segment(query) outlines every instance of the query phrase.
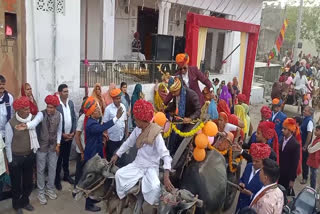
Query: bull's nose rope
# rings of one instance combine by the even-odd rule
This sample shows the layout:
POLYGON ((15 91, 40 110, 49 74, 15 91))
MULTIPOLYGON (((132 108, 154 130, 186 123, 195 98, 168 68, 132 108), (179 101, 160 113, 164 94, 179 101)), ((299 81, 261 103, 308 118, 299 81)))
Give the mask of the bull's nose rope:
POLYGON ((85 194, 84 197, 87 198, 89 197, 89 195, 103 185, 107 178, 106 177, 104 178, 100 181, 101 180, 98 180, 94 183, 91 185, 89 186, 92 187, 93 185, 93 188, 92 189, 88 189, 88 190, 82 188, 78 186, 76 188, 81 191, 85 194), (95 186, 94 185, 98 183, 99 184, 95 186))

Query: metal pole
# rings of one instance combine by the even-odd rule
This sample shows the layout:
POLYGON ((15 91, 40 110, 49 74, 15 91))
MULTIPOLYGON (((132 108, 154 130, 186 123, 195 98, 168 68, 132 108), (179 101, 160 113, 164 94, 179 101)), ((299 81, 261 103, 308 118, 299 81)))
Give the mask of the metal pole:
POLYGON ((88 96, 88 69, 89 67, 87 55, 88 51, 88 41, 87 43, 88 37, 88 0, 86 0, 86 4, 85 21, 85 62, 84 60, 85 68, 85 96, 88 96))
POLYGON ((300 0, 300 4, 298 17, 297 24, 296 33, 296 37, 294 51, 294 61, 295 63, 298 59, 298 45, 300 38, 301 24, 302 20, 303 6, 303 0, 300 0))

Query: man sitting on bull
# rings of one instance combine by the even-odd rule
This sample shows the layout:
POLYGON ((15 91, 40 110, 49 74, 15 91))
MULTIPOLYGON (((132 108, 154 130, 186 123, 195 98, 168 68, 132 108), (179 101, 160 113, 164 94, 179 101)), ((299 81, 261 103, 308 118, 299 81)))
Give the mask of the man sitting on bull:
MULTIPOLYGON (((178 115, 177 119, 180 120, 183 124, 177 126, 179 130, 183 132, 187 132, 191 130, 195 125, 190 122, 199 118, 201 113, 201 108, 199 100, 199 97, 196 92, 189 88, 184 86, 180 78, 176 77, 171 77, 168 84, 169 90, 173 97, 173 102, 167 107, 166 111, 170 112, 174 112, 178 115)), ((178 135, 174 133, 170 136, 169 149, 172 156, 179 146, 181 141, 184 139, 178 135)))
POLYGON ((132 147, 136 146, 138 150, 137 155, 134 161, 126 166, 118 170, 115 175, 116 189, 118 195, 120 199, 123 199, 128 193, 138 182, 142 178, 142 193, 145 201, 152 205, 158 204, 160 197, 161 188, 160 187, 159 172, 160 158, 164 162, 163 167, 165 171, 164 176, 164 185, 168 191, 172 191, 174 188, 169 178, 169 172, 171 169, 171 163, 172 159, 166 146, 161 134, 162 128, 156 124, 151 122, 154 114, 154 110, 152 104, 144 100, 138 100, 133 107, 133 114, 137 126, 126 141, 121 146, 114 156, 111 159, 111 163, 115 163, 118 159, 132 147))

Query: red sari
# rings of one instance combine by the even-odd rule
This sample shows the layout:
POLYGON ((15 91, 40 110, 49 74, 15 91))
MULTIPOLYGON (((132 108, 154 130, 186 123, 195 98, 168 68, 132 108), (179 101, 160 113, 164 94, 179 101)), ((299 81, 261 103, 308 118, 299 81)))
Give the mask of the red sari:
MULTIPOLYGON (((30 112, 32 115, 36 115, 38 113, 38 109, 37 104, 34 98, 33 93, 32 95, 33 101, 29 100, 30 106, 30 112)), ((28 84, 30 87, 30 84, 28 83, 26 83, 22 85, 21 90, 21 96, 26 96, 25 89, 26 84, 28 84)))

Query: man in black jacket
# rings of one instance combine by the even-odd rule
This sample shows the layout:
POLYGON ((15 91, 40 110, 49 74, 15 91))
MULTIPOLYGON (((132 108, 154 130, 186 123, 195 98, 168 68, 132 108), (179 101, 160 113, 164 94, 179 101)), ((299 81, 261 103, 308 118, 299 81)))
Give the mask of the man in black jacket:
POLYGON ((74 105, 72 101, 68 99, 68 86, 65 84, 61 84, 58 88, 60 104, 57 109, 62 115, 62 136, 60 150, 59 159, 58 157, 57 165, 55 183, 57 190, 62 190, 60 174, 61 170, 61 167, 63 167, 64 175, 63 180, 69 182, 70 184, 74 184, 74 180, 70 177, 69 172, 69 159, 72 142, 75 133, 76 125, 76 117, 74 109, 74 105))
POLYGON ((280 167, 280 177, 278 183, 285 187, 288 192, 293 188, 295 180, 297 176, 297 170, 300 158, 300 145, 297 140, 295 135, 298 128, 298 126, 293 118, 287 118, 283 123, 283 127, 282 131, 284 136, 279 145, 280 167))

